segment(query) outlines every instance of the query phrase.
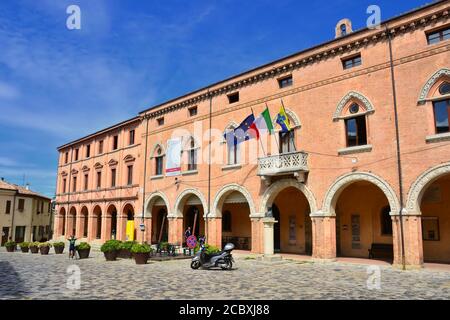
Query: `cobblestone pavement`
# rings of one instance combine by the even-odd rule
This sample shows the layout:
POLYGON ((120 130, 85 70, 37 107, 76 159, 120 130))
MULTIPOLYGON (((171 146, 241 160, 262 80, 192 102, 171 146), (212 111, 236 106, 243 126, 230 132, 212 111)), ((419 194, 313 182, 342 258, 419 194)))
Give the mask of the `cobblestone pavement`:
POLYGON ((285 260, 274 262, 257 261, 246 256, 235 257, 236 262, 233 271, 213 270, 191 270, 189 260, 154 262, 144 265, 135 265, 134 260, 121 259, 113 262, 106 262, 101 252, 91 252, 91 258, 83 260, 69 260, 67 254, 43 256, 39 254, 8 253, 2 248, 0 252, 0 299, 235 299, 450 299, 450 272, 429 270, 402 271, 386 266, 381 266, 381 288, 369 290, 367 286, 368 274, 366 265, 362 265, 332 262, 324 263, 289 261, 285 260), (69 275, 66 268, 74 264, 81 269, 81 287, 77 290, 69 290, 66 285, 69 275))

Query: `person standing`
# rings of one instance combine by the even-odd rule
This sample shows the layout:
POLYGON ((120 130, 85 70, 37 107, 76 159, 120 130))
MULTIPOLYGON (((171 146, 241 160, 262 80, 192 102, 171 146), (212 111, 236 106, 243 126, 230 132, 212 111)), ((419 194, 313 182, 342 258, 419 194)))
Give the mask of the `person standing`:
POLYGON ((70 238, 69 239, 69 258, 71 258, 73 259, 75 255, 75 244, 77 239, 75 238, 73 234, 72 234, 70 238))

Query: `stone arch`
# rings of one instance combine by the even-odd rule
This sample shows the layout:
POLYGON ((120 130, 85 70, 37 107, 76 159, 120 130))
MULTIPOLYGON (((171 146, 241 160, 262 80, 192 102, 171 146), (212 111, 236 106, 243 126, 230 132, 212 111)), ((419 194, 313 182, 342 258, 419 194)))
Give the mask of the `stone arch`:
POLYGON ((158 148, 161 148, 161 155, 165 155, 166 151, 164 145, 162 143, 158 142, 154 144, 151 149, 150 158, 154 158, 155 157, 155 153, 158 148))
POLYGON ((420 175, 414 182, 411 186, 408 193, 406 207, 408 213, 417 214, 421 214, 420 204, 424 193, 429 185, 444 175, 450 174, 450 162, 442 164, 429 169, 420 175))
POLYGON ((128 216, 129 210, 131 210, 133 217, 133 219, 128 219, 130 220, 134 220, 136 213, 134 205, 130 202, 127 202, 122 206, 121 211, 122 216, 124 216, 128 218, 126 219, 130 218, 128 216))
POLYGON ((450 77, 450 69, 446 68, 442 68, 434 73, 428 80, 422 88, 418 100, 418 105, 425 104, 430 92, 430 91, 433 87, 441 78, 446 77, 450 77))
POLYGON ((145 202, 144 209, 145 207, 144 217, 148 218, 152 218, 152 213, 151 209, 156 201, 160 198, 164 201, 165 204, 168 211, 169 211, 170 206, 169 201, 167 197, 163 192, 157 191, 158 192, 154 192, 148 196, 145 202))
POLYGON ((249 206, 250 212, 250 216, 254 216, 256 214, 255 207, 251 194, 249 193, 247 189, 237 184, 230 184, 221 188, 217 193, 215 197, 213 205, 213 209, 209 217, 221 217, 222 215, 221 209, 223 205, 224 201, 227 196, 233 192, 238 192, 242 194, 247 200, 249 206))
POLYGON ((172 213, 174 217, 183 217, 183 208, 184 204, 188 197, 188 196, 193 195, 197 196, 200 200, 202 204, 205 216, 209 211, 206 200, 200 191, 196 189, 192 188, 189 189, 186 189, 178 195, 178 196, 175 202, 173 213, 172 213))
POLYGON ((108 203, 106 206, 106 212, 105 212, 107 216, 111 216, 112 212, 112 210, 110 209, 114 208, 116 213, 116 214, 120 214, 119 213, 117 209, 117 205, 114 203, 108 203))
POLYGON ((265 216, 267 208, 272 205, 273 202, 279 193, 286 188, 290 187, 294 187, 300 191, 304 194, 309 204, 310 210, 313 213, 317 211, 317 207, 316 200, 312 192, 303 184, 294 179, 284 179, 278 181, 274 183, 264 192, 260 205, 260 209, 258 215, 265 216))
MULTIPOLYGON (((351 91, 345 95, 340 101, 336 107, 335 113, 334 113, 333 117, 333 121, 336 121, 342 118, 342 114, 344 110, 344 109, 348 104, 349 102, 353 101, 358 102, 362 105, 365 110, 364 114, 369 114, 374 112, 375 110, 372 103, 371 103, 369 99, 362 94, 358 92, 354 91, 351 91)), ((359 113, 362 114, 364 113, 359 113)))
POLYGON ((335 206, 338 198, 342 191, 349 185, 355 182, 362 181, 366 181, 371 183, 377 186, 384 194, 388 200, 391 210, 391 215, 398 213, 400 209, 400 205, 396 194, 392 188, 388 183, 378 176, 374 174, 366 172, 354 172, 339 177, 331 186, 328 190, 324 198, 323 206, 322 207, 323 215, 331 216, 335 216, 335 206))

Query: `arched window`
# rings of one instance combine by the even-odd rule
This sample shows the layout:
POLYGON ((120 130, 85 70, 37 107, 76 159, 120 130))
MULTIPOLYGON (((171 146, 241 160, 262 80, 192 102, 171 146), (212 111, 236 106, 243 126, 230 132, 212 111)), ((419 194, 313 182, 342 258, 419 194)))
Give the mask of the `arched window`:
POLYGON ((381 234, 384 235, 392 235, 392 220, 390 214, 391 209, 390 208, 388 205, 381 210, 381 234))
POLYGON ((367 136, 366 119, 366 115, 356 115, 359 113, 360 107, 357 103, 353 103, 349 108, 349 113, 356 116, 345 119, 346 136, 347 142, 347 147, 360 146, 367 144, 367 136))
MULTIPOLYGON (((234 142, 230 138, 228 142, 225 138, 224 143, 226 144, 227 148, 227 165, 235 165, 239 164, 240 160, 240 149, 239 144, 232 143, 234 142)), ((226 129, 225 130, 224 137, 227 136, 227 133, 232 132, 237 126, 238 125, 233 123, 229 125, 228 125, 226 129)))
POLYGON ((231 212, 227 210, 222 215, 222 231, 225 232, 230 232, 232 231, 231 222, 231 212))
POLYGON ((347 33, 347 28, 346 24, 341 24, 340 27, 341 32, 341 36, 345 36, 347 33))
POLYGON ((187 150, 188 154, 188 170, 191 171, 197 170, 197 149, 194 138, 192 136, 189 141, 189 145, 187 150))
POLYGON ((439 93, 442 95, 450 94, 450 83, 448 82, 444 82, 439 88, 439 93))
MULTIPOLYGON (((435 133, 437 134, 442 133, 446 133, 450 131, 449 119, 450 109, 450 98, 436 101, 433 102, 433 107, 435 123, 435 133)), ((450 94, 450 82, 443 82, 439 87, 439 93, 442 95, 446 95, 450 94)))
POLYGON ((162 175, 163 173, 163 159, 164 155, 161 147, 158 147, 155 154, 155 175, 162 175))

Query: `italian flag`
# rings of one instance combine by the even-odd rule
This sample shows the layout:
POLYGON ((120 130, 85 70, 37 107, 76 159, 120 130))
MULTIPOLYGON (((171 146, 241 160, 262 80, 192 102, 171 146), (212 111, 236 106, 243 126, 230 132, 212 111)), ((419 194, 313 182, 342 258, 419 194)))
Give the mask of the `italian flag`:
POLYGON ((250 131, 254 138, 259 139, 261 134, 263 134, 267 133, 272 134, 274 130, 269 110, 266 106, 266 109, 255 120, 250 127, 251 131, 250 131))

